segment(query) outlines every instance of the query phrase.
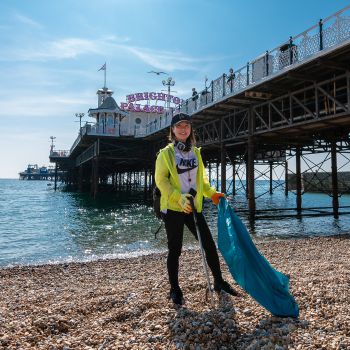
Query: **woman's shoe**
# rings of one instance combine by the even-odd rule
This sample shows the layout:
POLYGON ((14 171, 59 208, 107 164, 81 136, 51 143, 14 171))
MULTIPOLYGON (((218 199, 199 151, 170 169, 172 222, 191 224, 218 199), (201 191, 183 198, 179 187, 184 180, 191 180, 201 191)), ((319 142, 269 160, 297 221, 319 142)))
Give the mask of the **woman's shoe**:
POLYGON ((214 289, 218 294, 222 290, 229 294, 233 296, 237 296, 238 297, 242 295, 232 287, 229 283, 224 280, 220 280, 222 281, 214 281, 214 289))
POLYGON ((176 305, 183 305, 184 301, 183 296, 183 294, 180 288, 181 287, 174 287, 176 288, 171 288, 170 292, 169 297, 173 302, 176 305))

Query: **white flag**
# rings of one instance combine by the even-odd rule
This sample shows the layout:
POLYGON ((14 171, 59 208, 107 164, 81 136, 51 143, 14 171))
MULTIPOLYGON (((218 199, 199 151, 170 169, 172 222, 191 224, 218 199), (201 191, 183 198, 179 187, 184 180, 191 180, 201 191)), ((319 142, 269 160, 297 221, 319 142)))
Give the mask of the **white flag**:
POLYGON ((98 70, 98 71, 102 70, 106 70, 106 63, 98 70))

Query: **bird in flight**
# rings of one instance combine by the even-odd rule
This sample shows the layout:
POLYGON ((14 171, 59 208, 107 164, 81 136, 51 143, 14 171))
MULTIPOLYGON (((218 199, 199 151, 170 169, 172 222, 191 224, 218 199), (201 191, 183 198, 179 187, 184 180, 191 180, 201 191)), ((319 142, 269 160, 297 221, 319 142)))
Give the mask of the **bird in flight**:
POLYGON ((158 75, 162 74, 169 75, 167 73, 160 71, 150 71, 147 73, 153 73, 158 75))

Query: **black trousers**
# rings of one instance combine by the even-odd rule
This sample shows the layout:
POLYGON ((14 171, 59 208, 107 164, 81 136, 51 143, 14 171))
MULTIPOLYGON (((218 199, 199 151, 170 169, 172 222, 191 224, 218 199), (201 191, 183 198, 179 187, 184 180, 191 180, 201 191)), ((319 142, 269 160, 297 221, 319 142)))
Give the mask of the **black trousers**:
MULTIPOLYGON (((188 214, 171 210, 167 210, 167 214, 163 217, 167 234, 168 248, 167 267, 169 276, 169 280, 171 288, 178 287, 179 258, 181 254, 183 242, 183 234, 184 226, 185 224, 198 241, 198 239, 196 232, 194 219, 192 213, 188 214)), ((196 213, 202 243, 205 253, 207 262, 215 280, 220 281, 222 278, 218 254, 214 241, 208 226, 202 213, 196 213)))

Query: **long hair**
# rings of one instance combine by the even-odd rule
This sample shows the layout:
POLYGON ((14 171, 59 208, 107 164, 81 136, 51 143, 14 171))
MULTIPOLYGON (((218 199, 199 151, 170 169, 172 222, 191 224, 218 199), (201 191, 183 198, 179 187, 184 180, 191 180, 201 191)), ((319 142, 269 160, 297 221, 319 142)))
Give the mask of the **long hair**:
MULTIPOLYGON (((190 141, 191 145, 194 146, 196 145, 196 141, 195 132, 191 123, 191 132, 189 136, 186 141, 186 142, 190 141)), ((171 142, 175 141, 176 139, 175 135, 173 131, 173 127, 170 127, 170 131, 169 133, 168 140, 171 142)))

